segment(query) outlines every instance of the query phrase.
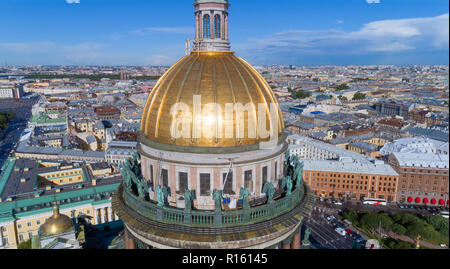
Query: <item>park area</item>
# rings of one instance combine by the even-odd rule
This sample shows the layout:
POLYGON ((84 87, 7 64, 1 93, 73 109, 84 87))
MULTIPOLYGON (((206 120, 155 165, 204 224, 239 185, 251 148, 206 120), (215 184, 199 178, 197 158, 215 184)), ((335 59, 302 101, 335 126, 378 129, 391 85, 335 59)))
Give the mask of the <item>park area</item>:
POLYGON ((381 243, 385 249, 407 249, 416 248, 416 239, 420 236, 421 248, 439 248, 443 244, 448 245, 449 241, 449 220, 439 215, 423 216, 404 213, 390 215, 382 213, 358 212, 352 210, 343 212, 343 218, 352 222, 352 225, 371 238, 378 239, 380 234, 381 243))

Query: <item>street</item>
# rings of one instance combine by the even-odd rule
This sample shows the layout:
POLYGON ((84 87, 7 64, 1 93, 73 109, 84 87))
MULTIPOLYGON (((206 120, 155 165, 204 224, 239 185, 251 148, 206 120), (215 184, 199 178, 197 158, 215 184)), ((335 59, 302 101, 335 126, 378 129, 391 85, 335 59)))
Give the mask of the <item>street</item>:
POLYGON ((337 233, 331 225, 323 222, 314 220, 315 219, 308 218, 304 223, 305 227, 310 228, 312 230, 311 234, 311 238, 321 246, 319 247, 330 249, 351 249, 353 241, 351 239, 345 238, 337 233))
POLYGON ((333 249, 352 249, 353 240, 347 236, 343 236, 337 233, 333 224, 325 219, 325 214, 336 213, 331 210, 318 207, 316 207, 312 212, 310 217, 305 218, 304 223, 304 229, 311 228, 311 237, 310 241, 318 248, 333 249))
POLYGON ((4 161, 6 160, 10 153, 15 147, 19 141, 21 133, 26 129, 28 121, 31 117, 31 108, 38 98, 32 99, 25 99, 20 101, 18 104, 17 101, 5 100, 1 100, 0 105, 0 111, 5 111, 12 110, 16 115, 13 121, 9 123, 8 127, 4 130, 0 132, 0 167, 2 166, 4 161))

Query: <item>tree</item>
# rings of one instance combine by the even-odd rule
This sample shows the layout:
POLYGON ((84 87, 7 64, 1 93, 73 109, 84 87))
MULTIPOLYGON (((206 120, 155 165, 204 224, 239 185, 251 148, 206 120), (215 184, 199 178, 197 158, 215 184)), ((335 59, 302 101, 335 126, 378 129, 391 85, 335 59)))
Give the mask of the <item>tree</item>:
POLYGON ((301 88, 293 89, 289 87, 288 90, 291 95, 292 98, 297 99, 304 99, 310 97, 311 97, 311 93, 303 90, 301 88))
POLYGON ((429 224, 433 226, 435 230, 439 232, 442 236, 447 237, 449 236, 449 220, 444 218, 441 216, 436 215, 434 216, 429 216, 425 217, 425 221, 429 224))
POLYGON ((9 121, 15 120, 14 119, 16 115, 15 112, 14 112, 10 110, 6 113, 6 116, 8 120, 9 121))
POLYGON ((361 224, 369 228, 374 230, 378 229, 378 228, 381 222, 381 224, 382 228, 386 230, 390 230, 394 222, 393 221, 390 217, 384 214, 366 213, 361 219, 361 224))
POLYGON ((0 114, 0 130, 6 129, 5 128, 9 125, 7 124, 11 121, 15 118, 15 113, 12 111, 1 111, 0 114))
POLYGON ((341 91, 350 89, 350 88, 347 84, 343 83, 345 84, 338 85, 336 88, 337 91, 341 91))
POLYGON ((8 123, 7 117, 5 115, 1 114, 0 115, 0 130, 2 130, 6 128, 8 123))
POLYGON ((400 235, 404 235, 406 233, 407 229, 403 226, 400 224, 394 223, 391 228, 391 230, 395 233, 400 235))
POLYGON ((359 100, 365 100, 366 98, 366 94, 360 93, 362 92, 358 92, 354 95, 353 99, 354 101, 359 100))
POLYGON ((32 247, 32 240, 30 239, 21 243, 16 247, 19 249, 31 249, 32 247))
POLYGON ((342 101, 348 101, 348 98, 342 95, 338 96, 338 98, 342 101))
POLYGON ((401 213, 403 214, 399 214, 393 215, 393 219, 395 222, 400 224, 406 227, 408 225, 411 223, 416 222, 414 221, 420 220, 417 217, 411 214, 405 213, 401 213))
POLYGON ((344 218, 349 220, 350 221, 355 225, 359 222, 358 213, 354 210, 350 210, 352 211, 345 211, 343 215, 344 218))

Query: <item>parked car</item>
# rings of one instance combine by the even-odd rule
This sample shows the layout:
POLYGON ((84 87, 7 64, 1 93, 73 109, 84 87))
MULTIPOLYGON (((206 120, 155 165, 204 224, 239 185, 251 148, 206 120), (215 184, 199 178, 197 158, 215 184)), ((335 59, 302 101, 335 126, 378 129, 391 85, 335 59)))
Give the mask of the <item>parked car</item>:
POLYGON ((334 204, 338 206, 342 206, 344 204, 341 202, 335 202, 334 204))
POLYGON ((346 233, 345 229, 339 227, 335 229, 336 232, 342 236, 346 236, 347 233, 346 233))

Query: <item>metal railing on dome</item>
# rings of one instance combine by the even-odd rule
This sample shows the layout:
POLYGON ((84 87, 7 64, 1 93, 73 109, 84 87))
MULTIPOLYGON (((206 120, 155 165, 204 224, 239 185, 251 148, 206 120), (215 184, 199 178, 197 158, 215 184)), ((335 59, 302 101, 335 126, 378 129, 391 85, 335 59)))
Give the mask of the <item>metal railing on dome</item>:
POLYGON ((271 220, 288 213, 292 211, 303 203, 306 197, 307 186, 303 183, 300 188, 294 189, 290 195, 286 195, 270 203, 249 208, 232 211, 219 211, 221 212, 192 210, 189 214, 182 209, 178 209, 169 207, 162 207, 152 202, 142 200, 127 189, 122 186, 119 187, 120 199, 125 203, 129 210, 133 211, 142 216, 153 221, 166 224, 171 224, 199 228, 223 228, 241 226, 255 224, 271 220))

